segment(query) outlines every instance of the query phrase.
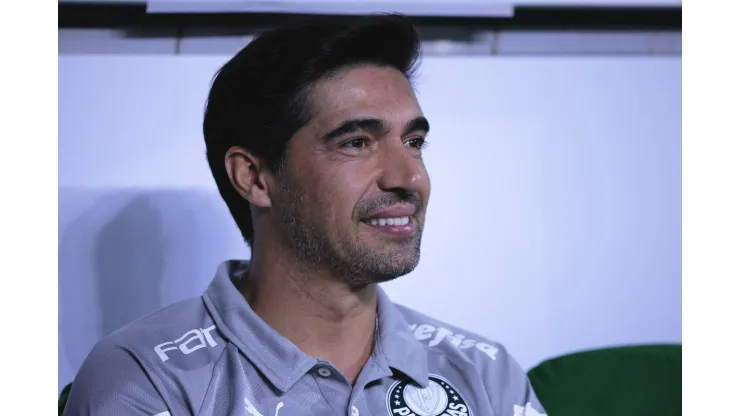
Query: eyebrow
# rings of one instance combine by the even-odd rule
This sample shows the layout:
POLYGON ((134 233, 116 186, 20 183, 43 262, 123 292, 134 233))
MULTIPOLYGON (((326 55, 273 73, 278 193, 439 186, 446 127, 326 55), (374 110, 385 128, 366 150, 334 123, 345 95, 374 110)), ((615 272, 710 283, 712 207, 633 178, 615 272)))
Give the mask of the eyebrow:
MULTIPOLYGON (((323 135, 323 139, 328 141, 348 134, 363 131, 379 135, 385 135, 390 131, 390 127, 386 121, 378 118, 359 117, 343 121, 340 125, 329 132, 323 135)), ((428 120, 424 117, 420 116, 409 121, 404 128, 402 136, 408 135, 413 132, 419 132, 428 133, 430 128, 428 120)))

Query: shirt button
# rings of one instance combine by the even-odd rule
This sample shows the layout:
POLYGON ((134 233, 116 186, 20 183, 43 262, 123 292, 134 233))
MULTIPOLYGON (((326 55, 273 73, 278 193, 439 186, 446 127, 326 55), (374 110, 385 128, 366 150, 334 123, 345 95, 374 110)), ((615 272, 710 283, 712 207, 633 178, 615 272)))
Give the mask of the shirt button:
POLYGON ((318 370, 318 374, 322 377, 326 378, 330 376, 331 376, 331 372, 329 369, 325 368, 319 368, 318 370))
POLYGON ((351 415, 354 416, 359 416, 359 411, 356 406, 352 406, 351 411, 351 415))

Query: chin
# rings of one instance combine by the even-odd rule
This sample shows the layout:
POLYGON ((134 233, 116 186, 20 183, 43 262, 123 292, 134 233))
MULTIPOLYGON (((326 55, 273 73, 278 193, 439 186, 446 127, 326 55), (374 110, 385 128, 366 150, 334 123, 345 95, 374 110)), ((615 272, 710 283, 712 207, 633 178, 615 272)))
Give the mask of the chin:
POLYGON ((353 285, 360 285, 386 282, 408 274, 416 268, 420 259, 420 234, 408 237, 394 237, 390 240, 387 236, 363 235, 352 243, 340 244, 336 252, 336 263, 338 275, 345 276, 346 281, 353 285))
POLYGON ((362 259, 355 259, 358 261, 353 262, 353 272, 347 275, 356 277, 360 281, 366 283, 381 283, 393 280, 410 273, 416 268, 419 262, 419 255, 417 250, 400 253, 380 253, 370 256, 364 255, 362 259))
POLYGON ((395 252, 413 250, 418 250, 420 245, 421 234, 417 233, 410 235, 392 235, 374 232, 364 235, 360 235, 361 244, 365 246, 369 249, 377 253, 385 253, 385 255, 391 255, 395 252))

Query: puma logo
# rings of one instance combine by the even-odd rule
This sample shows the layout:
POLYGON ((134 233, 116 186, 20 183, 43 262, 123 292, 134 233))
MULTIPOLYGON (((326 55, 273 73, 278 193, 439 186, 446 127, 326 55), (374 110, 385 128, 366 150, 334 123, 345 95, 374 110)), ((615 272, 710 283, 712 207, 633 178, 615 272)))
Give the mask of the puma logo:
MULTIPOLYGON (((244 399, 245 409, 248 415, 251 416, 264 416, 263 414, 258 411, 255 407, 249 400, 246 396, 244 399)), ((279 402, 276 407, 275 414, 274 416, 279 416, 279 410, 284 406, 284 402, 279 402)))

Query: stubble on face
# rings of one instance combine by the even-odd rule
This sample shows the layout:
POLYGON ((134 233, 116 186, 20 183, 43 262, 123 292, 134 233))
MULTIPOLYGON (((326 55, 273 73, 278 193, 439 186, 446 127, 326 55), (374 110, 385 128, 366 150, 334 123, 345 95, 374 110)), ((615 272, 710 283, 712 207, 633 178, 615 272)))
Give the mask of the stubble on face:
MULTIPOLYGON (((372 158, 348 158, 340 152, 322 148, 317 152, 315 144, 305 145, 312 138, 311 134, 290 141, 305 140, 301 143, 289 143, 286 160, 277 176, 278 186, 273 195, 276 227, 293 260, 306 271, 326 270, 342 282, 354 287, 388 281, 411 272, 419 263, 424 214, 429 189, 421 187, 422 191, 406 189, 380 189, 372 186, 371 175, 377 164, 372 158), (401 203, 412 204, 419 214, 416 218, 416 234, 406 237, 388 237, 359 221, 368 214, 401 203)), ((372 72, 354 80, 356 88, 339 87, 339 96, 335 101, 351 110, 345 112, 363 114, 376 113, 391 120, 393 114, 418 112, 418 104, 407 82, 400 73, 389 73, 389 69, 377 68, 372 72), (386 90, 372 95, 379 88, 373 86, 373 81, 365 81, 369 75, 371 79, 381 79, 386 90), (388 99, 393 94, 401 97, 388 99), (391 110, 378 112, 378 108, 391 110), (401 85, 387 86, 395 82, 401 85)), ((332 89, 324 89, 323 99, 332 102, 332 89)))
MULTIPOLYGON (((344 282, 351 286, 361 286, 369 284, 385 282, 410 273, 419 262, 423 223, 419 225, 420 229, 415 235, 390 246, 385 250, 373 250, 359 239, 359 223, 343 229, 326 221, 321 209, 322 204, 306 191, 306 185, 302 184, 288 171, 281 172, 281 181, 279 191, 279 200, 275 207, 278 214, 281 235, 284 243, 290 249, 293 259, 307 271, 316 271, 320 269, 327 269, 344 282)), ((385 193, 376 198, 362 201, 358 206, 364 211, 370 211, 402 202, 408 202, 418 206, 422 203, 417 195, 402 195, 385 193)))

